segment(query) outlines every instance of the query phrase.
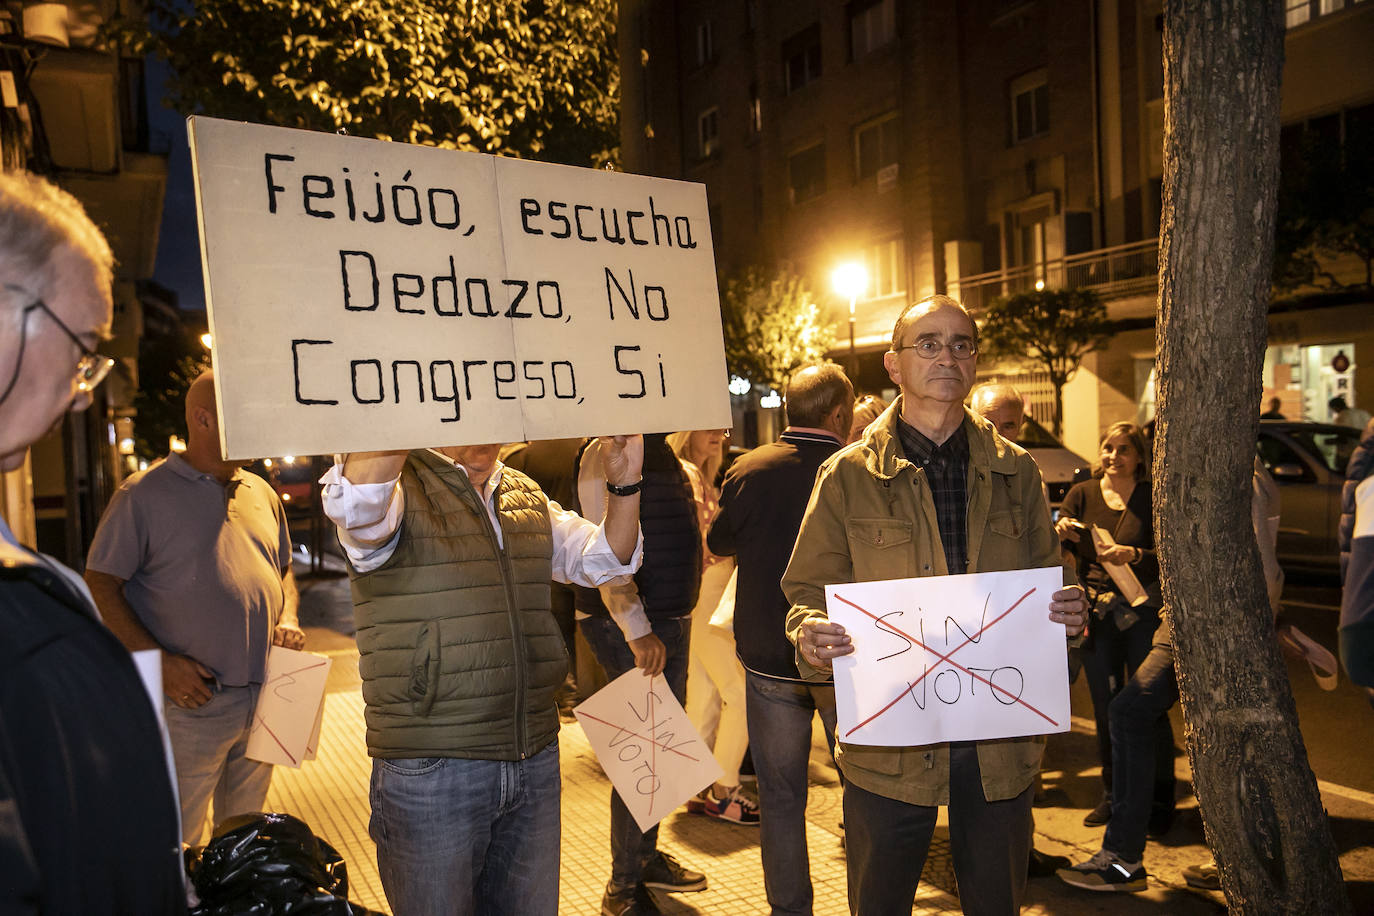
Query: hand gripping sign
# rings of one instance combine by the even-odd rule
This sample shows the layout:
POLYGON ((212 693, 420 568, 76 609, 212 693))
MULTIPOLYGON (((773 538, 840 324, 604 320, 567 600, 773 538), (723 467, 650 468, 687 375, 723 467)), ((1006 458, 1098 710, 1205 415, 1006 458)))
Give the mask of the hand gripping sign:
POLYGON ((636 668, 624 674, 573 709, 603 768, 641 829, 646 831, 723 773, 662 676, 649 678, 636 668))
POLYGON ((1069 730, 1069 699, 1064 626, 1048 619, 1049 596, 1062 586, 1062 569, 1052 568, 842 584, 826 587, 827 613, 852 637, 855 653, 834 659, 838 740, 854 745, 915 746, 960 740, 981 740, 1058 732, 1069 730))

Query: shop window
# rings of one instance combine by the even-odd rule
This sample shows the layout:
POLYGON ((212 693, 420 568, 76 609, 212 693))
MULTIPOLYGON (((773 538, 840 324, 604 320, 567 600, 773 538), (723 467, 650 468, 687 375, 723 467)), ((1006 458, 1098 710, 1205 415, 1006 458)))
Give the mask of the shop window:
POLYGON ((791 203, 796 204, 821 196, 826 190, 825 145, 821 143, 798 152, 788 158, 789 192, 791 203))
POLYGON ((1020 142, 1046 133, 1049 129, 1049 102, 1046 70, 1041 69, 1014 79, 1010 87, 1011 135, 1014 142, 1020 142))
POLYGON ((784 80, 786 93, 790 94, 822 77, 822 58, 819 23, 815 23, 782 42, 782 58, 784 65, 784 80))

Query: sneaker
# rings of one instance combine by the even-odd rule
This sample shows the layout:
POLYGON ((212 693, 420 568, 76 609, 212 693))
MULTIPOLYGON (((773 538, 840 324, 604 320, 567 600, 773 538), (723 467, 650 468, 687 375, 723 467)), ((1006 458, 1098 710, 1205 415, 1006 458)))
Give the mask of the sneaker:
POLYGON ((663 913, 648 890, 641 884, 615 890, 609 883, 602 900, 601 911, 602 916, 650 916, 663 913))
POLYGON ((1083 826, 1095 827, 1105 825, 1111 820, 1111 799, 1105 795, 1095 807, 1083 819, 1083 826))
POLYGON ((660 850, 644 866, 641 877, 641 883, 644 887, 660 889, 671 892, 694 892, 706 890, 707 885, 706 875, 686 868, 672 855, 660 850))
POLYGON ((1185 867, 1182 871, 1185 882, 1191 887, 1208 890, 1220 890, 1220 884, 1219 875, 1215 860, 1211 860, 1205 863, 1185 867))
POLYGON ((1105 850, 1101 850, 1090 859, 1072 867, 1059 869, 1056 874, 1064 883, 1086 890, 1112 892, 1143 892, 1147 886, 1147 874, 1142 863, 1124 863, 1114 854, 1105 850))
MULTIPOLYGON (((743 794, 739 786, 734 786, 723 798, 715 799, 710 786, 702 792, 702 813, 711 817, 743 825, 758 826, 760 819, 758 805, 743 794)), ((689 811, 693 810, 689 801, 689 811)))
POLYGON ((706 801, 710 796, 710 785, 699 793, 689 799, 686 803, 686 807, 689 814, 695 814, 702 815, 706 813, 706 801))

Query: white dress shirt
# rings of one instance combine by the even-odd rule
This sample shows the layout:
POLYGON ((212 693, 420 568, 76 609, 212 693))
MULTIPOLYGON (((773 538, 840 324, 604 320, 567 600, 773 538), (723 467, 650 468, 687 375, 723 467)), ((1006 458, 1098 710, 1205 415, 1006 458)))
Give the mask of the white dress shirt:
MULTIPOLYGON (((339 540, 356 572, 365 573, 377 569, 391 558, 398 544, 404 511, 404 495, 399 478, 372 484, 353 483, 344 476, 342 456, 336 456, 336 462, 321 479, 324 512, 337 526, 339 540)), ((608 543, 603 525, 595 524, 549 500, 552 541, 552 578, 558 582, 595 587, 614 581, 630 581, 642 558, 642 532, 638 537, 630 563, 622 564, 608 543)), ((499 543, 504 543, 494 498, 504 468, 499 462, 479 492, 499 543)), ((464 466, 432 449, 434 455, 466 474, 464 466)))

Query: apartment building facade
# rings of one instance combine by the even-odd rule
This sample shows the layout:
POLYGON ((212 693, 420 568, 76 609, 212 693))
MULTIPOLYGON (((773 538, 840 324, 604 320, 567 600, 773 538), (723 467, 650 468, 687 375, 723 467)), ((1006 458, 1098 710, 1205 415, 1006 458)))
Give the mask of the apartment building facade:
MULTIPOLYGON (((1066 390, 1065 441, 1078 452, 1093 454, 1099 432, 1117 419, 1149 419, 1151 410, 1163 140, 1163 0, 790 0, 626 0, 619 5, 622 70, 622 158, 628 171, 699 181, 707 186, 718 267, 727 273, 751 264, 788 263, 803 272, 841 330, 838 359, 847 357, 849 303, 829 288, 830 270, 847 260, 865 263, 870 281, 854 312, 859 387, 876 392, 890 387, 880 363, 902 305, 938 291, 957 296, 977 312, 1003 293, 1041 286, 1098 288, 1123 328, 1106 351, 1091 355, 1066 390)), ((1343 134, 1370 114, 1374 96, 1374 0, 1289 0, 1283 117, 1289 141, 1312 129, 1343 134)), ((1311 419, 1338 382, 1357 403, 1374 404, 1374 320, 1353 320, 1369 296, 1338 304, 1316 293, 1291 297, 1274 312, 1265 386, 1311 419), (1344 374, 1330 371, 1336 351, 1352 364, 1344 374)), ((980 375, 1011 377, 1029 393, 1037 416, 1047 417, 1052 395, 1047 380, 1021 367, 983 365, 980 375)))

